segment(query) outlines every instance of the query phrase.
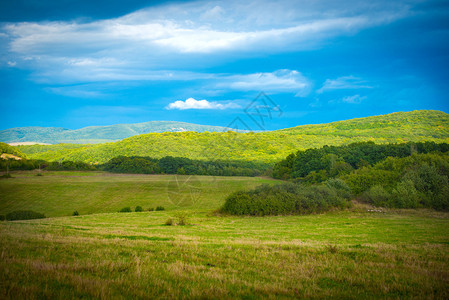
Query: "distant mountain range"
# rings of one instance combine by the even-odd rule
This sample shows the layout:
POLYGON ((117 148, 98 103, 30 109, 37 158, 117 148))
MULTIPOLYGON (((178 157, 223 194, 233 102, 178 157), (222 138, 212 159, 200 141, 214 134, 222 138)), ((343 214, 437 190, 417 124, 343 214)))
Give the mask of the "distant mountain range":
POLYGON ((449 143, 449 115, 441 111, 421 110, 420 111, 402 112, 316 125, 306 125, 274 131, 240 133, 223 131, 203 133, 191 132, 152 133, 133 136, 114 143, 100 144, 69 144, 20 146, 16 147, 30 158, 52 161, 82 161, 90 163, 103 163, 114 157, 122 155, 127 156, 144 156, 158 158, 166 156, 183 157, 202 160, 233 160, 254 161, 269 163, 277 161, 298 150, 302 150, 321 147, 325 145, 334 146, 370 141, 380 144, 430 141, 439 143, 444 142, 449 143))
POLYGON ((74 130, 57 127, 21 127, 8 129, 0 131, 0 142, 11 144, 22 144, 37 143, 54 144, 63 143, 92 144, 113 142, 137 135, 149 133, 176 132, 192 131, 197 132, 222 132, 230 130, 234 131, 245 132, 241 130, 236 130, 229 128, 217 126, 200 125, 182 122, 168 121, 151 121, 147 122, 134 124, 121 124, 106 126, 92 126, 74 130))

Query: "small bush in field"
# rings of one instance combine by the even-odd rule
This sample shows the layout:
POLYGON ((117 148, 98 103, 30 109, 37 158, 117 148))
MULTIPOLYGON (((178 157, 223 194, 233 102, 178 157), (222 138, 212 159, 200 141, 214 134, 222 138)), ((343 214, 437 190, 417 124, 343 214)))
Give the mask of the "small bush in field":
POLYGON ((150 211, 150 212, 156 210, 152 207, 147 210, 150 211))
POLYGON ((6 220, 11 220, 9 221, 17 220, 21 220, 38 219, 45 218, 45 215, 40 213, 29 210, 24 210, 22 211, 14 211, 6 215, 6 220))
POLYGON ((136 206, 135 211, 136 212, 143 212, 143 208, 140 206, 136 206))
POLYGON ((166 226, 170 226, 175 225, 174 220, 172 218, 168 218, 165 223, 166 226))
POLYGON ((132 212, 131 208, 129 207, 126 207, 122 208, 119 212, 125 213, 126 212, 132 212))
POLYGON ((188 219, 186 214, 180 213, 182 214, 178 214, 177 217, 178 220, 177 225, 184 226, 184 225, 188 225, 188 219))
POLYGON ((162 206, 157 206, 156 209, 156 211, 163 211, 166 209, 162 206))
POLYGON ((220 211, 236 215, 252 215, 256 216, 273 215, 300 214, 320 213, 335 208, 346 208, 350 203, 341 196, 336 188, 323 185, 307 186, 291 183, 285 183, 272 186, 266 185, 260 186, 253 190, 247 191, 239 191, 230 195, 226 200, 224 205, 220 211))
POLYGON ((74 211, 72 215, 73 216, 79 216, 79 212, 78 211, 74 211))

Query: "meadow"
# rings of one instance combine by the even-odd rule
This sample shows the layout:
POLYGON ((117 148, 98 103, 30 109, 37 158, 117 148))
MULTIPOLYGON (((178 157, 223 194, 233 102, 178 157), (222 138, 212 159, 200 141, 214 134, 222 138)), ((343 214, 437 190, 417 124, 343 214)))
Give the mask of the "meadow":
POLYGON ((247 177, 226 177, 204 176, 174 175, 151 175, 113 174, 105 172, 54 171, 42 172, 43 176, 35 176, 40 172, 36 171, 18 171, 12 173, 14 178, 6 180, 0 180, 0 193, 2 200, 0 204, 0 214, 5 214, 11 211, 28 209, 43 213, 48 217, 69 216, 76 210, 81 214, 86 214, 118 212, 121 208, 141 206, 146 210, 160 206, 170 210, 176 210, 183 209, 199 211, 210 211, 218 209, 222 204, 229 193, 243 189, 252 188, 263 183, 278 182, 270 178, 247 177))
POLYGON ((265 178, 157 175, 124 175, 99 172, 45 172, 43 176, 36 176, 36 172, 13 172, 14 178, 0 180, 0 215, 18 209, 32 209, 46 214, 49 218, 36 220, 0 222, 0 298, 12 299, 77 298, 138 298, 290 298, 294 297, 319 298, 428 298, 447 299, 449 295, 449 214, 430 210, 392 210, 370 211, 370 207, 356 203, 349 209, 322 214, 302 216, 241 217, 221 215, 214 212, 223 204, 226 197, 232 191, 277 181, 265 178), (166 210, 123 213, 116 212, 127 205, 133 208, 138 205, 144 208, 164 206, 166 210), (168 218, 178 222, 182 219, 186 225, 166 226, 168 218), (70 216, 73 210, 78 210, 81 216, 70 216))

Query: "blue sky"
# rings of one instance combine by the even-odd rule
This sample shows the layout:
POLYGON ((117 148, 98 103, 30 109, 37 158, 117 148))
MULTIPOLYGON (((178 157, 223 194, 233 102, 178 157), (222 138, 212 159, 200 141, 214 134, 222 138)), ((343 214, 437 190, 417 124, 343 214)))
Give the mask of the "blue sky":
POLYGON ((201 124, 226 126, 238 118, 253 130, 282 128, 418 109, 433 109, 449 112, 449 1, 393 1, 389 0, 355 1, 178 1, 102 0, 98 1, 72 0, 47 1, 43 0, 8 0, 0 2, 0 107, 2 114, 0 129, 27 126, 53 126, 74 129, 87 126, 165 120, 181 121, 201 124), (262 127, 247 115, 268 104, 262 127), (271 100, 265 103, 252 101, 262 92, 271 100))

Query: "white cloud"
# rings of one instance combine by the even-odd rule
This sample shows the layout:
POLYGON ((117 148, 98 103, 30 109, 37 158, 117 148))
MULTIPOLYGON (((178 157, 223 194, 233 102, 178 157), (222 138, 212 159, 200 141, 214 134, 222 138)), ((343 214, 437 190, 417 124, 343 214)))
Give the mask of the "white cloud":
POLYGON ((317 90, 317 93, 322 93, 327 91, 347 89, 370 89, 374 87, 370 85, 369 85, 367 81, 363 80, 360 78, 352 76, 343 76, 345 77, 340 77, 336 79, 328 79, 326 80, 321 88, 317 90))
POLYGON ((364 96, 361 96, 357 94, 358 95, 349 96, 342 98, 342 100, 341 101, 345 103, 355 104, 359 104, 360 103, 368 97, 364 96))
POLYGON ((132 73, 122 72, 119 66, 111 61, 109 67, 102 67, 97 65, 98 61, 86 59, 71 60, 66 63, 64 69, 60 70, 49 70, 45 73, 40 73, 36 74, 36 81, 53 84, 57 83, 61 84, 65 84, 73 82, 83 82, 128 81, 201 81, 203 93, 209 93, 212 91, 217 91, 226 92, 227 90, 244 91, 262 91, 268 93, 293 93, 298 97, 302 97, 307 96, 310 92, 311 86, 311 82, 299 72, 295 70, 279 70, 272 72, 255 73, 234 75, 230 74, 219 74, 201 73, 182 71, 172 71, 168 70, 164 71, 138 70, 132 73), (88 69, 83 68, 88 65, 92 66, 88 69), (46 80, 50 78, 53 80, 46 80))
POLYGON ((240 105, 231 102, 223 103, 215 101, 209 102, 211 101, 205 100, 196 100, 193 98, 188 98, 187 100, 183 101, 179 100, 169 104, 169 105, 165 108, 170 110, 175 109, 181 110, 194 109, 207 109, 222 110, 227 109, 240 108, 240 105))
MULTIPOLYGON (((188 53, 209 53, 219 51, 255 51, 270 51, 286 47, 291 48, 309 48, 313 42, 330 36, 334 36, 352 32, 372 25, 373 20, 365 16, 338 17, 312 20, 298 24, 284 24, 280 22, 269 27, 247 26, 241 30, 235 30, 234 26, 223 28, 217 24, 204 24, 198 20, 181 19, 175 20, 170 19, 154 21, 151 17, 151 11, 142 11, 116 19, 97 21, 90 23, 75 23, 59 22, 37 23, 26 22, 6 25, 4 29, 12 39, 11 50, 17 53, 25 53, 61 55, 65 53, 86 52, 95 53, 104 49, 128 49, 136 46, 144 53, 150 49, 157 52, 170 50, 175 52, 188 53)), ((375 23, 382 22, 376 19, 375 23)))
POLYGON ((250 91, 255 91, 274 92, 278 93, 283 92, 295 92, 297 96, 304 96, 308 94, 311 85, 310 81, 299 72, 295 70, 278 70, 274 72, 257 73, 241 75, 234 75, 223 79, 223 82, 219 83, 218 86, 224 86, 233 90, 250 91))
POLYGON ((8 66, 13 67, 17 65, 17 62, 13 61, 9 61, 7 62, 8 66))
POLYGON ((362 17, 350 17, 346 18, 339 18, 327 20, 319 20, 304 24, 284 28, 274 29, 243 31, 227 31, 197 28, 197 29, 174 28, 167 37, 154 40, 157 45, 165 46, 182 53, 208 53, 220 51, 253 51, 258 47, 258 51, 267 52, 278 51, 282 48, 291 49, 292 47, 300 50, 310 48, 317 39, 322 39, 326 37, 340 34, 350 32, 355 29, 365 27, 370 20, 362 17))
MULTIPOLYGON (((374 0, 367 3, 353 0, 343 6, 333 1, 304 1, 286 0, 275 2, 266 0, 258 1, 231 1, 197 1, 154 6, 118 18, 88 22, 73 21, 8 23, 0 28, 0 36, 7 36, 8 59, 20 64, 27 59, 25 66, 39 73, 36 77, 53 76, 58 79, 77 74, 76 78, 85 77, 79 80, 94 80, 94 76, 117 78, 117 74, 126 74, 129 78, 152 77, 142 73, 176 68, 181 69, 188 67, 202 55, 221 57, 226 52, 234 55, 252 53, 282 53, 286 51, 309 49, 319 47, 321 43, 329 38, 353 34, 363 29, 385 24, 408 15, 409 8, 406 4, 374 0)), ((236 83, 236 87, 243 89, 248 83, 236 83)), ((216 59, 209 59, 208 63, 213 64, 216 59)))

